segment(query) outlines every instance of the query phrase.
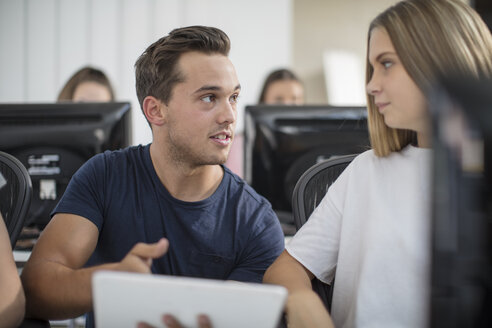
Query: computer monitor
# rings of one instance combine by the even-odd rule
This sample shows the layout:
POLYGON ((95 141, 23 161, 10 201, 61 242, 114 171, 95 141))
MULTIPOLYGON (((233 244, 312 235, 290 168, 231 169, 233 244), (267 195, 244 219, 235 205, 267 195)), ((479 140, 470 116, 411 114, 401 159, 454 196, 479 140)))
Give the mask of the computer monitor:
POLYGON ((492 80, 478 82, 460 77, 459 78, 442 80, 442 85, 431 93, 430 102, 433 118, 433 143, 434 153, 433 176, 432 228, 432 258, 430 327, 492 327, 492 92, 492 80))
POLYGON ((311 166, 323 160, 338 156, 363 152, 369 148, 369 142, 366 107, 302 106, 272 105, 259 105, 245 107, 244 156, 244 178, 257 192, 265 197, 271 202, 274 209, 286 220, 294 220, 288 215, 292 210, 291 204, 292 192, 299 177, 311 166))
POLYGON ((0 149, 18 158, 28 170, 33 183, 33 195, 29 212, 26 221, 26 225, 42 228, 50 221, 50 213, 57 203, 64 192, 70 179, 77 169, 92 156, 103 151, 122 148, 131 144, 130 104, 126 102, 102 103, 67 103, 48 104, 0 104, 0 149))

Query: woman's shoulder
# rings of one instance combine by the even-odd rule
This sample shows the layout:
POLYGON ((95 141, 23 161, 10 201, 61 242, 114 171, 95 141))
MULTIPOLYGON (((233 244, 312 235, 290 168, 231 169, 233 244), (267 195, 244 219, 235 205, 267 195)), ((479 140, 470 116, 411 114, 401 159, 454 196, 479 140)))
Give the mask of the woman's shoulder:
POLYGON ((345 179, 358 179, 362 176, 367 175, 367 172, 372 170, 371 168, 375 166, 378 159, 373 150, 369 149, 359 154, 355 157, 353 159, 340 175, 340 178, 345 179))
POLYGON ((377 156, 372 148, 361 153, 354 158, 350 165, 351 166, 356 167, 360 166, 365 167, 368 165, 374 164, 374 163, 378 162, 381 158, 377 156))
POLYGON ((416 163, 427 162, 426 160, 431 158, 432 151, 430 149, 420 148, 409 145, 400 151, 391 153, 387 156, 377 156, 373 150, 371 149, 364 152, 355 157, 350 166, 352 171, 359 172, 369 172, 373 173, 381 172, 386 175, 393 170, 397 171, 403 167, 412 166, 416 163))
POLYGON ((354 158, 354 159, 347 168, 351 175, 363 175, 367 176, 368 174, 372 175, 387 171, 392 169, 395 156, 399 156, 399 153, 393 153, 385 157, 377 156, 372 148, 368 150, 363 152, 354 158))
POLYGON ((365 162, 363 163, 372 162, 378 163, 383 162, 389 162, 401 159, 419 158, 428 157, 432 154, 432 150, 428 148, 422 148, 416 147, 412 145, 408 145, 401 150, 393 152, 386 156, 377 156, 373 149, 366 150, 357 156, 354 160, 354 162, 365 162))

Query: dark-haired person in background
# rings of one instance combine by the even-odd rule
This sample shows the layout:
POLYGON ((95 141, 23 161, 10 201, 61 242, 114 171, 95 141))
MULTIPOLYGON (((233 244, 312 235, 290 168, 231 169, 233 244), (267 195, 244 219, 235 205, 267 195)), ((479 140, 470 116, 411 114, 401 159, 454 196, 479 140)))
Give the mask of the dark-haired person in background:
MULTIPOLYGON (((148 47, 135 63, 137 95, 143 112, 152 130, 153 142, 145 146, 137 146, 97 155, 87 162, 73 177, 62 198, 53 213, 53 217, 35 246, 22 274, 27 300, 27 312, 33 316, 47 319, 75 317, 92 310, 91 279, 93 272, 101 269, 233 280, 261 283, 265 270, 283 250, 284 240, 278 220, 269 203, 242 180, 222 165, 226 161, 234 134, 237 113, 236 104, 241 88, 233 65, 228 57, 230 42, 228 36, 218 28, 193 26, 174 30, 148 47)), ((93 315, 87 317, 87 326, 93 326, 93 315)))
MULTIPOLYGON (((114 92, 109 79, 103 71, 92 67, 86 66, 74 73, 65 84, 59 94, 57 100, 59 102, 110 102, 115 100, 114 92)), ((40 230, 36 227, 23 227, 21 235, 17 242, 16 247, 20 249, 32 248, 36 240, 29 237, 25 237, 23 236, 40 235, 40 230)))
POLYGON ((58 96, 58 101, 89 102, 109 102, 115 100, 114 92, 109 79, 103 71, 89 66, 82 68, 73 74, 63 87, 58 96))
MULTIPOLYGON (((266 79, 263 85, 259 100, 259 104, 272 105, 303 105, 305 101, 304 88, 302 83, 294 73, 290 70, 283 68, 271 72, 266 79)), ((235 173, 242 177, 243 175, 243 134, 238 134, 236 139, 231 148, 230 155, 226 165, 235 173)))
POLYGON ((303 85, 299 78, 289 69, 282 68, 274 71, 269 74, 265 80, 259 99, 259 104, 298 105, 304 104, 305 98, 303 85))

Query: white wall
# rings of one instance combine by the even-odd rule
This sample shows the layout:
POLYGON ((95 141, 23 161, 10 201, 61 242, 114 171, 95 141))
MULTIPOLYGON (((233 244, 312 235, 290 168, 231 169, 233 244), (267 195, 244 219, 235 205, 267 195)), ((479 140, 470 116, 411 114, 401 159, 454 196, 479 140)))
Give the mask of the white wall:
POLYGON ((293 66, 306 87, 308 103, 353 104, 365 104, 364 84, 366 44, 367 32, 371 20, 384 10, 400 0, 294 0, 293 39, 293 66), (344 69, 343 65, 349 61, 350 68, 344 69), (334 60, 327 62, 325 54, 334 60))
POLYGON ((116 91, 117 100, 131 101, 133 110, 133 144, 151 142, 151 132, 141 112, 135 95, 133 66, 137 58, 150 43, 165 35, 173 28, 196 24, 216 26, 224 30, 231 37, 232 47, 230 57, 236 67, 242 88, 238 129, 242 130, 243 105, 256 103, 260 87, 267 72, 281 66, 291 66, 292 0, 0 0, 0 102, 54 102, 60 89, 66 81, 76 70, 85 65, 91 65, 103 69, 109 77, 116 91))

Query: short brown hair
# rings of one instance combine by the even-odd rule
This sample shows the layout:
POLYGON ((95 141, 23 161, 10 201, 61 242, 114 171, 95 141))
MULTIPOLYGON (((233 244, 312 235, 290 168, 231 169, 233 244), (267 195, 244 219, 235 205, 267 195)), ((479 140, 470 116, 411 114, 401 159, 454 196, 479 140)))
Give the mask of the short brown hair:
POLYGON ((107 88, 110 94, 112 100, 114 100, 114 92, 110 82, 108 78, 103 71, 89 66, 86 66, 74 73, 66 83, 60 92, 57 99, 59 101, 72 101, 76 88, 81 84, 85 82, 95 82, 107 88))
POLYGON ((136 89, 137 95, 140 105, 143 111, 143 100, 148 96, 152 96, 167 104, 171 98, 172 90, 175 85, 183 80, 181 73, 177 68, 177 63, 181 55, 188 52, 196 51, 208 54, 216 53, 228 56, 230 49, 230 41, 228 37, 222 30, 213 27, 199 26, 189 26, 191 27, 178 28, 173 30, 166 36, 161 38, 149 46, 142 54, 135 63, 136 85, 136 89))
MULTIPOLYGON (((388 34, 402 64, 411 78, 424 94, 441 78, 458 73, 463 76, 484 77, 492 78, 492 37, 488 28, 477 13, 468 5, 460 0, 405 0, 389 8, 374 19, 369 28, 367 41, 368 51, 371 33, 374 28, 383 28, 388 34)), ((417 141, 415 132, 408 130, 390 128, 384 122, 384 117, 379 112, 374 102, 374 96, 367 94, 368 122, 372 147, 377 156, 387 156, 392 152, 400 150, 410 143, 417 141)), ((366 66, 366 84, 371 80, 373 70, 367 57, 366 66)))

